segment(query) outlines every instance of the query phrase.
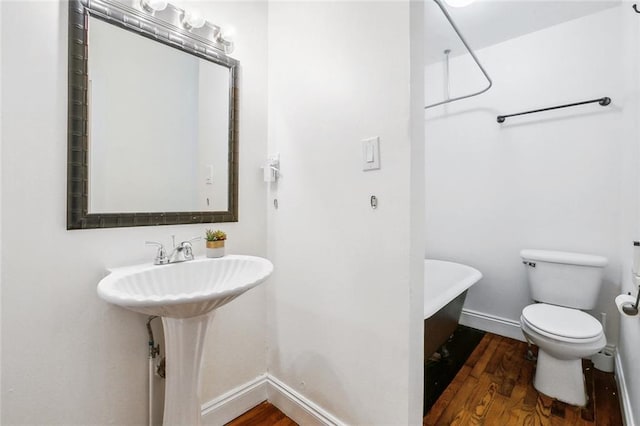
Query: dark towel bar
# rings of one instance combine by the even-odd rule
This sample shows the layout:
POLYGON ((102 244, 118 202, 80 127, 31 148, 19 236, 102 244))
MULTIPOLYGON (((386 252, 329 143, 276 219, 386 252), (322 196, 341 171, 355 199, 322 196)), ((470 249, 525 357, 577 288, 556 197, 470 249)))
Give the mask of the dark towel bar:
POLYGON ((497 122, 502 123, 509 117, 529 114, 558 109, 582 105, 592 103, 598 103, 602 106, 606 106, 611 103, 611 99, 608 97, 602 97, 602 98, 562 105, 544 108, 528 111, 506 115, 501 115, 497 116, 497 122))

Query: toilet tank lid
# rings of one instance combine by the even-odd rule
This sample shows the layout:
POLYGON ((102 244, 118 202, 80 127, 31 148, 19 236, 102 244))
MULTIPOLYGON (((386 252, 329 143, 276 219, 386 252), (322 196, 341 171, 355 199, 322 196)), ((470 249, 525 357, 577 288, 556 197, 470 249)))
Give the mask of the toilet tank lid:
POLYGON ((600 267, 604 267, 608 264, 608 260, 606 257, 595 255, 570 252, 529 249, 525 249, 520 252, 520 256, 525 260, 576 265, 600 267))

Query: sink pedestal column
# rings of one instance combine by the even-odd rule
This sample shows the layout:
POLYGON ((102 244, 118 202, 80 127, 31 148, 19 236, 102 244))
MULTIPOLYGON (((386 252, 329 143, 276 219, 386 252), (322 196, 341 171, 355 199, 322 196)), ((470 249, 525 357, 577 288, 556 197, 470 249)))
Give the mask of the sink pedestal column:
POLYGON ((213 312, 208 314, 190 318, 172 318, 162 317, 164 329, 166 360, 166 375, 163 426, 170 426, 185 425, 196 426, 201 425, 201 404, 199 392, 200 386, 200 376, 206 332, 213 316, 213 312))

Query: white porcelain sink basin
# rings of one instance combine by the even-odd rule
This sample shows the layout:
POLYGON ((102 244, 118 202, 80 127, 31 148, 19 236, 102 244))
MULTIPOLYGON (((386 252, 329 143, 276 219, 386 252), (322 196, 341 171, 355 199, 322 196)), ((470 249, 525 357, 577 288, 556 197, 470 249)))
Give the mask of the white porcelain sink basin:
POLYGON ((265 280, 273 272, 273 265, 269 260, 258 257, 238 255, 229 255, 219 258, 199 258, 186 262, 163 265, 146 264, 112 269, 109 275, 98 283, 98 295, 106 301, 140 313, 172 318, 189 318, 205 314, 227 303, 265 280))

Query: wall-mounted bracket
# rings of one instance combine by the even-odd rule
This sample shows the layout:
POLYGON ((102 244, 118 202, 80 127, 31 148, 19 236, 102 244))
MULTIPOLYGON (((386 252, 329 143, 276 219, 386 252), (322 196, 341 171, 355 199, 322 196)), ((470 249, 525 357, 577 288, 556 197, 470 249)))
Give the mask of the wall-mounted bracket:
POLYGON ((276 182, 280 176, 280 158, 279 153, 275 155, 267 158, 266 162, 262 167, 264 174, 264 181, 267 183, 276 182))

